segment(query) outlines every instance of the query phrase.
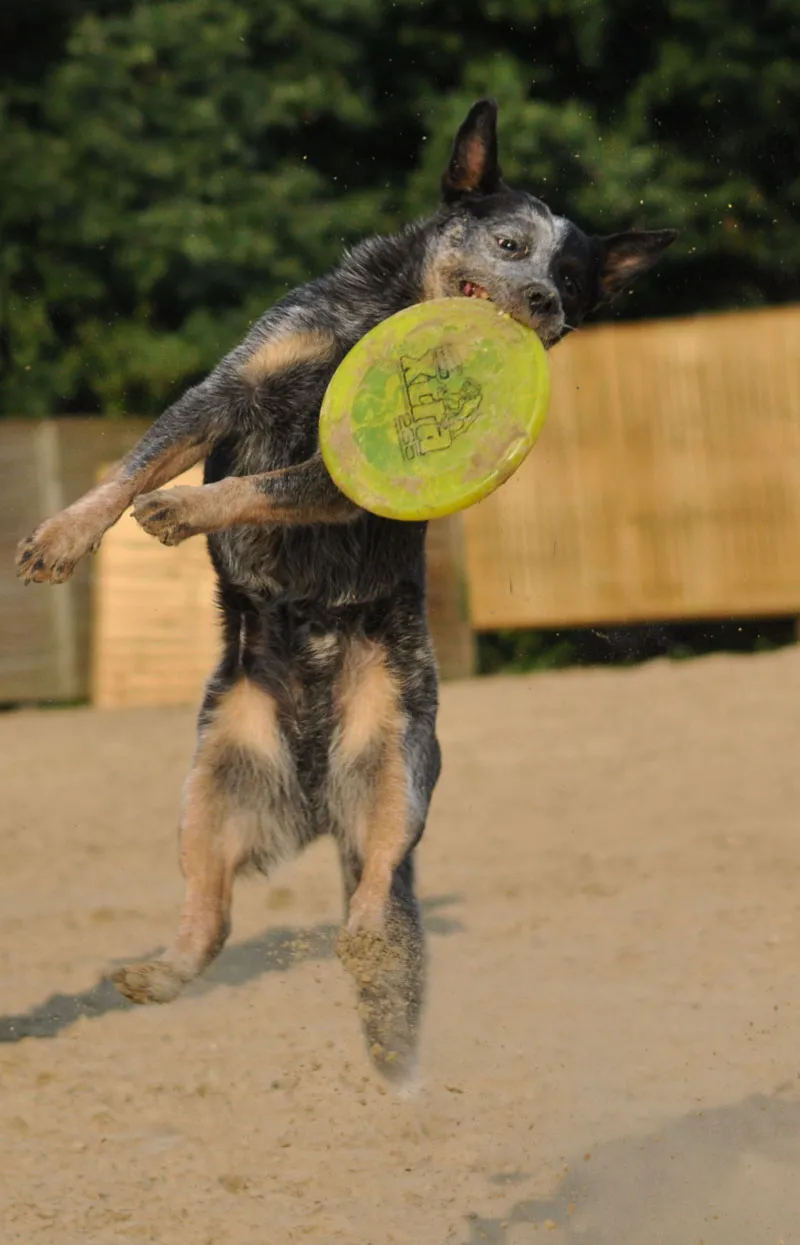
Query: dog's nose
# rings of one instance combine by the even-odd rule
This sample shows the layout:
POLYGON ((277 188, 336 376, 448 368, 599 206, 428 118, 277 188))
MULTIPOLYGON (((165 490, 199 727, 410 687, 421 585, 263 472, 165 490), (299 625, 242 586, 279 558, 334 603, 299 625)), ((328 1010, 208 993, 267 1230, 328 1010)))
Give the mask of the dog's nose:
POLYGON ((527 292, 528 304, 533 315, 540 316, 550 316, 558 314, 560 310, 560 304, 557 292, 551 287, 543 283, 530 286, 527 292))

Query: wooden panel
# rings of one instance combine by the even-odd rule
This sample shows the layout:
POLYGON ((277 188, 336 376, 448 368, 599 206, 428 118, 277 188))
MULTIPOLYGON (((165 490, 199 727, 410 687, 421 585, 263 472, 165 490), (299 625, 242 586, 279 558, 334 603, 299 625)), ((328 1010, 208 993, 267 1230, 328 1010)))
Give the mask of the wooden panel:
POLYGON ((16 544, 42 521, 85 492, 94 482, 99 462, 104 458, 118 458, 130 448, 147 425, 145 421, 129 420, 84 419, 52 420, 0 420, 0 472, 3 483, 0 504, 0 703, 76 699, 88 695, 89 633, 88 626, 91 572, 91 558, 81 565, 67 585, 25 587, 15 576, 13 561, 16 544))
POLYGON ((43 506, 52 472, 47 470, 47 460, 52 457, 52 438, 49 424, 4 420, 0 442, 0 470, 3 480, 0 525, 0 610, 2 614, 2 643, 0 647, 0 701, 9 702, 75 696, 75 686, 71 670, 73 653, 60 651, 58 643, 58 618, 72 607, 68 590, 26 587, 15 577, 14 557, 16 542, 31 531, 45 515, 43 506))
MULTIPOLYGON (((213 578, 205 540, 196 537, 175 548, 165 548, 139 528, 128 512, 106 536, 96 559, 92 699, 98 707, 199 703, 205 682, 216 664, 219 649, 217 609, 214 603, 213 578)), ((201 485, 203 467, 196 467, 174 481, 175 485, 201 485)))
MULTIPOLYGON (((118 461, 133 447, 147 429, 150 421, 141 419, 91 418, 87 417, 51 421, 59 434, 59 473, 64 504, 68 504, 80 496, 96 483, 104 463, 118 461)), ((78 565, 70 583, 74 604, 74 619, 71 636, 74 647, 74 673, 78 697, 88 697, 90 693, 92 630, 92 601, 93 583, 97 568, 97 557, 89 557, 78 565)))
POLYGON ((459 514, 431 522, 428 528, 426 546, 428 577, 428 618, 440 673, 443 679, 465 678, 475 673, 476 659, 476 643, 469 616, 463 525, 463 516, 459 514))
POLYGON ((478 629, 800 612, 800 308, 789 308, 591 329, 574 336, 552 353, 553 395, 547 426, 529 459, 507 485, 465 514, 471 617, 478 629))

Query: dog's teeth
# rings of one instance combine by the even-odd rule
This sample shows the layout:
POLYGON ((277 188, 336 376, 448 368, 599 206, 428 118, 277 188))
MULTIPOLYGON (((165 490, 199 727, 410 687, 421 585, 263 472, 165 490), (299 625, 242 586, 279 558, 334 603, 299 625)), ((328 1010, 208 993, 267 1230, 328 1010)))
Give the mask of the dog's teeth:
POLYGON ((484 290, 483 285, 478 285, 473 281, 465 281, 462 285, 462 293, 465 299, 489 299, 489 290, 484 290))

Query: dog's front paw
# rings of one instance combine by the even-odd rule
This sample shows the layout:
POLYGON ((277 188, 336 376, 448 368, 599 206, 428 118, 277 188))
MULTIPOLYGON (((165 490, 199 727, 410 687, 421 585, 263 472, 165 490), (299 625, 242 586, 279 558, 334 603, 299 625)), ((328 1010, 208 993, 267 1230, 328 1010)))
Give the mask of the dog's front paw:
POLYGON ((192 496, 197 490, 178 486, 170 489, 144 494, 137 498, 133 507, 133 516, 145 531, 165 545, 173 546, 198 533, 199 529, 191 522, 191 510, 192 496))
POLYGON ((166 1003, 177 997, 185 984, 185 979, 165 960, 135 964, 120 969, 113 974, 111 979, 120 993, 134 1003, 166 1003))
POLYGON ((19 542, 15 558, 17 574, 25 583, 38 582, 63 583, 71 576, 79 560, 87 554, 96 550, 100 542, 99 538, 93 538, 81 524, 66 511, 44 522, 30 536, 19 542))

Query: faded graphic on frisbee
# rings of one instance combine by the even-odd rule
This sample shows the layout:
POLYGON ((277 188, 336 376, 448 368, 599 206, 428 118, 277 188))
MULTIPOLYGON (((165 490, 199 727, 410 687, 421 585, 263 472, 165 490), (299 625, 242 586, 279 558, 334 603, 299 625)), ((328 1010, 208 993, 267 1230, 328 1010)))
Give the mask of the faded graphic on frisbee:
POLYGON ((321 408, 320 445, 325 464, 338 487, 357 504, 381 516, 408 520, 430 519, 465 508, 488 494, 512 474, 530 451, 543 425, 549 397, 549 375, 545 351, 535 334, 487 303, 464 299, 441 299, 406 309, 377 326, 347 355, 331 380, 321 408))
POLYGON ((480 383, 466 375, 456 348, 451 345, 431 348, 420 359, 402 355, 398 364, 408 410, 394 421, 403 460, 410 461, 423 454, 448 451, 455 439, 472 424, 479 412, 483 391, 480 383))

